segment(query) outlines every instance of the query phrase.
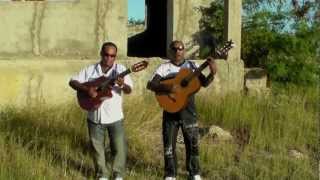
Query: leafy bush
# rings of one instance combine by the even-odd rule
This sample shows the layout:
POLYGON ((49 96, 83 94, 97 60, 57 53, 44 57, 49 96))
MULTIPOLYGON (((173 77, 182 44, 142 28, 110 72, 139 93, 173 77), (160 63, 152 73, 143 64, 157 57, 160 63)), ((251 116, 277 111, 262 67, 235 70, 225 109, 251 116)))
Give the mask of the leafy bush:
POLYGON ((310 44, 302 38, 289 36, 278 36, 275 38, 275 42, 285 44, 282 50, 276 49, 270 49, 270 52, 267 58, 266 67, 268 69, 271 79, 282 82, 292 82, 296 84, 306 85, 311 84, 316 84, 319 79, 319 62, 315 55, 315 49, 312 49, 313 44, 310 44))
MULTIPOLYGON (((271 80, 283 83, 293 83, 303 85, 314 85, 319 81, 320 69, 319 61, 320 57, 320 50, 319 19, 317 19, 317 14, 320 14, 316 7, 320 4, 312 3, 300 5, 300 9, 294 9, 298 6, 290 5, 286 1, 274 3, 262 0, 244 0, 243 4, 241 57, 244 61, 246 67, 261 67, 267 69, 271 80), (303 8, 309 6, 303 14, 300 13, 303 8)), ((200 8, 202 15, 200 22, 200 29, 213 37, 217 43, 221 44, 223 37, 223 10, 224 6, 222 0, 214 1, 208 8, 200 8)), ((202 46, 199 54, 204 57, 209 51, 208 46, 202 46)))
POLYGON ((286 83, 291 82, 296 84, 307 85, 316 84, 319 79, 319 52, 319 47, 318 43, 320 39, 316 31, 316 25, 311 26, 305 21, 299 21, 295 22, 290 26, 286 25, 290 18, 282 14, 273 14, 270 12, 259 12, 261 13, 256 13, 243 25, 242 48, 242 57, 247 67, 252 67, 256 66, 265 68, 268 70, 271 80, 286 83))

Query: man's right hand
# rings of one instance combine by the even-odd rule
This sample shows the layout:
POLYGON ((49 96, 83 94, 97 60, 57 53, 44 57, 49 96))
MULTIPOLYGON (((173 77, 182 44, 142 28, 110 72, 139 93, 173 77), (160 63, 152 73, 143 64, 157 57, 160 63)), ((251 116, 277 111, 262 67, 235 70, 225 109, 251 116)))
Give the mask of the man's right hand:
POLYGON ((87 90, 88 88, 87 93, 91 98, 93 98, 97 97, 98 94, 96 90, 98 88, 94 87, 88 87, 87 90))

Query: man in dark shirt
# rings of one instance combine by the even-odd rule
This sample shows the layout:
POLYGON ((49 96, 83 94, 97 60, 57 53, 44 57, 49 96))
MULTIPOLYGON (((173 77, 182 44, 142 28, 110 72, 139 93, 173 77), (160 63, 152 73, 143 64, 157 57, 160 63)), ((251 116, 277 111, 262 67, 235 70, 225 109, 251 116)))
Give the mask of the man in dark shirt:
MULTIPOLYGON (((188 99, 188 103, 186 107, 175 113, 170 113, 166 111, 163 111, 163 115, 162 132, 164 148, 165 172, 165 180, 175 180, 177 173, 177 165, 176 152, 175 150, 178 130, 181 126, 186 150, 186 164, 189 175, 189 179, 194 180, 201 180, 200 174, 199 155, 199 147, 198 143, 199 131, 197 120, 197 114, 194 99, 194 95, 191 95, 188 99)), ((188 68, 194 71, 197 67, 197 65, 191 61, 184 58, 184 44, 180 41, 173 41, 170 45, 170 60, 167 62, 160 65, 156 70, 153 76, 147 85, 147 88, 157 93, 169 93, 174 91, 174 86, 162 84, 159 82, 164 79, 176 77, 175 76, 181 68, 188 68)), ((202 86, 206 87, 213 81, 216 70, 216 65, 212 57, 208 57, 210 58, 209 64, 210 74, 206 77, 202 74, 198 77, 202 86)))

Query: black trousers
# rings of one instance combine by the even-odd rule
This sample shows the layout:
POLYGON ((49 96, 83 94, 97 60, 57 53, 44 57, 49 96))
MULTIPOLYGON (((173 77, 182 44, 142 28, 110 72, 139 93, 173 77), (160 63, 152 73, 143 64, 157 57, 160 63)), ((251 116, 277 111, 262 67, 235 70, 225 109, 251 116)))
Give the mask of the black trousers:
POLYGON ((199 130, 197 122, 196 112, 191 108, 187 108, 177 113, 169 113, 165 111, 163 113, 162 134, 163 138, 164 150, 165 172, 165 177, 176 177, 177 173, 177 167, 176 146, 177 134, 180 127, 181 127, 184 139, 185 146, 186 150, 186 166, 188 173, 189 171, 189 176, 193 176, 200 173, 199 158, 199 147, 198 143, 199 137, 199 130))

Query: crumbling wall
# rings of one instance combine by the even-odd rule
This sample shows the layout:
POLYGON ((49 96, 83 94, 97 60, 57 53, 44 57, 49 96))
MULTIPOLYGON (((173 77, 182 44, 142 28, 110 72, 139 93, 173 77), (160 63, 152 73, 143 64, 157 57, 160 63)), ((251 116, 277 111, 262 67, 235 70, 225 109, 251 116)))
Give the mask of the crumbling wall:
POLYGON ((80 0, 72 2, 45 2, 0 2, 0 21, 1 25, 0 34, 0 57, 23 57, 28 56, 69 57, 78 57, 82 58, 97 57, 100 46, 105 41, 114 41, 119 47, 119 56, 126 56, 127 52, 127 0, 80 0))

